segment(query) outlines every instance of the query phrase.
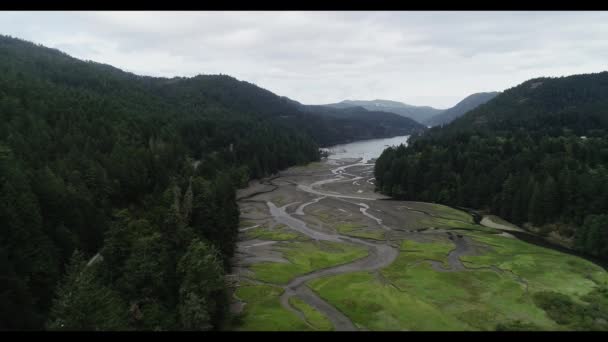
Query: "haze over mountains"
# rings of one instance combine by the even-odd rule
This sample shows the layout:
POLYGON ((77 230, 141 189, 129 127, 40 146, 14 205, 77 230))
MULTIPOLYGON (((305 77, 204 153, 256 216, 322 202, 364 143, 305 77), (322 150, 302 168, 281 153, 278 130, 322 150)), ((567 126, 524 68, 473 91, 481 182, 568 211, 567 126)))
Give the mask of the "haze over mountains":
POLYGON ((330 104, 325 105, 325 106, 337 108, 346 108, 358 106, 373 111, 380 111, 393 113, 413 119, 422 124, 426 120, 442 112, 443 110, 434 108, 429 106, 415 106, 395 101, 377 99, 377 100, 368 101, 354 100, 345 100, 338 103, 330 104))
POLYGON ((394 113, 404 117, 410 118, 421 124, 428 126, 434 126, 446 124, 459 117, 480 105, 485 103, 490 100, 498 94, 498 92, 487 92, 483 93, 476 93, 468 96, 451 108, 445 109, 438 109, 428 106, 415 106, 395 101, 378 99, 370 101, 356 100, 345 100, 338 103, 324 105, 327 107, 344 109, 345 108, 361 107, 370 111, 378 111, 394 113))

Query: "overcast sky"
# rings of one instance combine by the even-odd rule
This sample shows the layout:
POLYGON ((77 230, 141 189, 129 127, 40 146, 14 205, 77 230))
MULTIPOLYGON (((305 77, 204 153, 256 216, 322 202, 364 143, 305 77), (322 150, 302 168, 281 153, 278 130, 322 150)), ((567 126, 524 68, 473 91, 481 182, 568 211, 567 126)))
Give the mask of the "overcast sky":
POLYGON ((438 108, 450 107, 469 94, 486 91, 502 91, 533 77, 546 76, 559 76, 608 70, 608 12, 354 12, 0 12, 0 33, 28 40, 61 50, 75 57, 109 64, 137 74, 168 77, 223 73, 244 80, 306 104, 323 104, 349 99, 367 100, 388 99, 415 105, 429 105, 438 108))

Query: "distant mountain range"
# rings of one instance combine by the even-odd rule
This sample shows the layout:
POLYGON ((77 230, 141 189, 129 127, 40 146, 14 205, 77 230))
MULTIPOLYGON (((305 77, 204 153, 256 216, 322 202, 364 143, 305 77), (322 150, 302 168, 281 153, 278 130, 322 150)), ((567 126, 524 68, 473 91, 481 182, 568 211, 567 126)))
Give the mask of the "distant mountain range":
POLYGON ((321 118, 326 122, 317 124, 315 130, 310 130, 309 134, 324 146, 352 141, 406 135, 419 134, 426 130, 426 126, 410 118, 392 112, 367 109, 361 106, 340 106, 306 105, 284 96, 279 96, 277 101, 307 116, 309 121, 321 118))
POLYGON ((410 118, 420 123, 424 123, 424 121, 444 111, 442 110, 427 106, 414 106, 395 101, 383 100, 378 99, 378 100, 369 101, 349 100, 345 100, 338 103, 330 104, 325 105, 325 106, 337 108, 362 107, 368 110, 373 111, 391 112, 402 116, 410 118))
POLYGON ((323 105, 327 107, 344 109, 345 108, 361 107, 369 111, 377 111, 394 113, 414 120, 423 125, 430 126, 444 125, 461 116, 467 112, 490 100, 500 93, 496 92, 485 92, 483 93, 476 93, 467 97, 454 106, 446 110, 438 109, 428 106, 415 106, 395 101, 378 99, 370 101, 354 100, 346 100, 336 103, 323 105))
MULTIPOLYGON (((341 108, 334 108, 318 105, 300 105, 300 111, 314 115, 320 116, 328 120, 340 120, 345 123, 341 126, 341 131, 346 131, 351 136, 353 141, 357 140, 377 138, 392 136, 418 134, 425 131, 427 127, 410 118, 390 112, 375 110, 369 110, 361 106, 341 108), (354 131, 353 132, 353 128, 358 128, 354 131)), ((334 126, 340 126, 339 122, 334 126)))

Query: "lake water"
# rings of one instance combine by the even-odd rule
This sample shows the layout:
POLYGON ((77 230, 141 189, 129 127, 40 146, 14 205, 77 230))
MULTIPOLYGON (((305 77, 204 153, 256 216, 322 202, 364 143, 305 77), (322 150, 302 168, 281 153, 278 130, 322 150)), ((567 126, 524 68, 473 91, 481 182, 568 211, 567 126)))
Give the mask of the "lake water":
POLYGON ((353 158, 363 158, 362 162, 367 162, 371 159, 378 158, 385 149, 391 146, 396 146, 403 144, 407 146, 407 142, 410 136, 406 135, 407 136, 400 136, 389 138, 364 140, 351 143, 332 146, 328 148, 323 148, 324 151, 328 151, 330 159, 353 158))

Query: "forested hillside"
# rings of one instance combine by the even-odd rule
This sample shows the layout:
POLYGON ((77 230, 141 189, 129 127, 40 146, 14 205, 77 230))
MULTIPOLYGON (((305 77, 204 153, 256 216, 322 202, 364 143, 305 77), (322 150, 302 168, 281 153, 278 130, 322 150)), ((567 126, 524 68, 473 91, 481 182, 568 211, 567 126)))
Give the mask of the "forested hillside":
POLYGON ((382 192, 401 199, 427 201, 489 210, 517 224, 525 224, 532 228, 540 228, 540 233, 558 232, 565 240, 570 238, 577 249, 608 260, 608 152, 608 71, 595 74, 533 79, 502 93, 484 105, 473 110, 443 128, 434 128, 413 139, 408 147, 390 148, 384 151, 375 166, 377 186, 382 192))
POLYGON ((0 329, 75 329, 98 330, 125 329, 217 329, 225 318, 226 301, 223 274, 230 269, 229 260, 234 251, 239 213, 235 200, 235 189, 246 184, 249 179, 265 176, 289 166, 319 159, 318 146, 355 138, 334 125, 349 124, 350 118, 335 119, 301 111, 293 102, 246 82, 222 75, 169 79, 137 76, 103 64, 78 60, 58 51, 13 38, 0 36, 0 224, 0 266, 1 286, 0 329))
POLYGON ((424 123, 430 126, 435 126, 448 124, 457 118, 485 103, 492 99, 500 93, 497 92, 488 92, 484 93, 476 93, 468 96, 454 106, 424 121, 424 123))
POLYGON ((351 138, 348 141, 389 137, 423 133, 427 128, 423 125, 417 122, 412 119, 388 112, 378 111, 371 111, 361 107, 351 107, 340 109, 329 108, 325 106, 304 105, 300 107, 302 111, 313 114, 322 115, 327 122, 322 130, 314 129, 311 133, 315 140, 326 141, 331 141, 330 145, 343 143, 345 135, 351 138))
POLYGON ((363 139, 390 137, 422 132, 426 127, 410 119, 392 113, 380 112, 372 112, 360 107, 343 109, 337 109, 321 106, 305 105, 285 97, 278 96, 267 90, 246 82, 237 80, 229 76, 202 75, 191 78, 177 78, 160 82, 156 79, 148 84, 148 88, 175 107, 185 110, 207 108, 211 106, 219 106, 243 114, 253 115, 258 119, 272 120, 273 124, 297 130, 301 134, 309 136, 320 146, 328 146, 363 139))

